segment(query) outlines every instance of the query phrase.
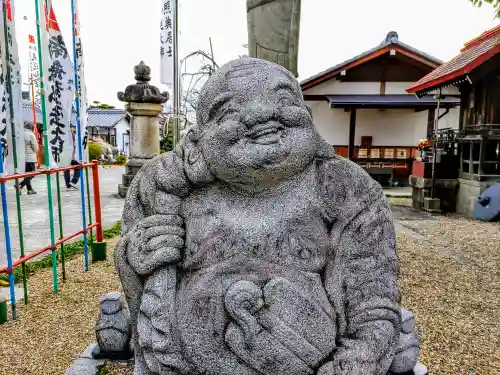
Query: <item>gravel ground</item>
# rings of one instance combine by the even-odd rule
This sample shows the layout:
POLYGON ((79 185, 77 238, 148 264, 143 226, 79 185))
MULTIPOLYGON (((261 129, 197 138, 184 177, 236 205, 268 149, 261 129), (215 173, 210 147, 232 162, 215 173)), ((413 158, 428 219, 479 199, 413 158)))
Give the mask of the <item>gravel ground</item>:
POLYGON ((56 375, 63 374, 73 361, 91 342, 95 342, 94 325, 98 312, 99 296, 107 292, 121 289, 112 262, 112 251, 117 239, 108 240, 108 261, 90 265, 88 274, 84 272, 83 256, 79 256, 66 263, 67 280, 61 287, 60 295, 52 295, 51 270, 42 270, 29 278, 29 304, 25 306, 22 302, 18 305, 18 321, 9 320, 7 324, 0 326, 0 353, 1 373, 7 375, 56 375))
POLYGON ((432 374, 438 375, 473 374, 489 375, 500 374, 500 224, 472 222, 453 215, 430 221, 409 221, 404 224, 417 234, 403 233, 398 236, 398 251, 401 263, 401 273, 400 283, 403 299, 402 304, 415 313, 422 333, 422 362, 427 365, 432 374))
MULTIPOLYGON (((407 220, 399 222, 405 230, 398 234, 398 252, 401 263, 401 278, 402 304, 415 313, 422 333, 422 362, 427 365, 432 375, 499 375, 500 369, 500 224, 472 222, 454 215, 430 220, 407 220)), ((62 374, 76 356, 90 343, 94 341, 93 327, 98 309, 98 298, 103 293, 120 288, 113 266, 110 262, 93 265, 88 274, 81 273, 82 259, 75 259, 68 266, 70 280, 65 283, 63 291, 60 296, 51 296, 50 271, 44 271, 30 278, 30 305, 20 308, 20 320, 0 327, 0 364, 10 363, 8 374, 51 375, 62 374), (20 356, 22 352, 31 353, 25 359, 20 356)), ((109 375, 132 375, 132 369, 119 364, 107 367, 109 375)), ((391 199, 392 204, 407 205, 409 200, 391 199)), ((110 250, 114 245, 109 243, 110 250)))

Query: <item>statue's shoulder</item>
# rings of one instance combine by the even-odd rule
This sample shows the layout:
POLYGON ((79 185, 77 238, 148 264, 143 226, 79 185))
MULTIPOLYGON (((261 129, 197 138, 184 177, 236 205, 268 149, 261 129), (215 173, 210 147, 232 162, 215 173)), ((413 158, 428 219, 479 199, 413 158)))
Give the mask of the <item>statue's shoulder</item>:
POLYGON ((355 163, 341 156, 335 155, 331 157, 319 160, 317 169, 320 193, 330 214, 337 218, 343 212, 349 212, 365 206, 376 197, 383 194, 380 184, 372 179, 366 171, 355 163))

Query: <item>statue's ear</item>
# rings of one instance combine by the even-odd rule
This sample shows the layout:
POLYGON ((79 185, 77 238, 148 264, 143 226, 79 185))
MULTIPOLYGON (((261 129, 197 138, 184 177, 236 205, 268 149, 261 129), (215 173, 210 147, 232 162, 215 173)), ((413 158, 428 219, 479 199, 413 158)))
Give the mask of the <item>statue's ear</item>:
POLYGON ((213 181, 215 178, 209 169, 206 163, 198 144, 198 135, 195 130, 192 129, 185 135, 183 147, 183 162, 186 175, 189 181, 194 185, 204 185, 213 181))

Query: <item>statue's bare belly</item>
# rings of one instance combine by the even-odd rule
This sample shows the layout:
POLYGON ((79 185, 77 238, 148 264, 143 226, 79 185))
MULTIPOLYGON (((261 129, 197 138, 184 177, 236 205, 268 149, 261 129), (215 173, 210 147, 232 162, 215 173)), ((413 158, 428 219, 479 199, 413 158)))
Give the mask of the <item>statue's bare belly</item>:
POLYGON ((283 194, 277 200, 275 196, 241 199, 235 199, 224 189, 212 187, 197 192, 186 200, 184 208, 186 231, 186 249, 180 286, 176 301, 178 331, 185 350, 185 355, 201 373, 222 375, 237 374, 299 375, 311 374, 334 348, 336 329, 335 315, 324 290, 320 274, 324 267, 330 248, 328 229, 322 218, 321 205, 313 186, 307 193, 303 188, 283 194), (267 358, 267 353, 277 353, 268 347, 280 348, 278 357, 267 358))

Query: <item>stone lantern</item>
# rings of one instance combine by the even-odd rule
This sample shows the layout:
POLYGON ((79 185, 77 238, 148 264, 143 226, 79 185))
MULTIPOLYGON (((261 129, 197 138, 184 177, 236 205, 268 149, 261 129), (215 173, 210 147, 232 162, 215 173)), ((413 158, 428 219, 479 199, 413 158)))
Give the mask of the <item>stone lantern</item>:
POLYGON ((122 178, 122 183, 118 188, 119 196, 125 198, 130 184, 135 175, 142 166, 160 153, 160 147, 159 116, 163 110, 163 105, 169 98, 168 92, 161 93, 158 88, 149 84, 150 79, 150 69, 142 60, 138 65, 134 67, 135 78, 137 83, 127 86, 124 92, 118 92, 117 96, 119 100, 126 103, 125 108, 130 115, 129 157, 126 167, 126 172, 122 178))

